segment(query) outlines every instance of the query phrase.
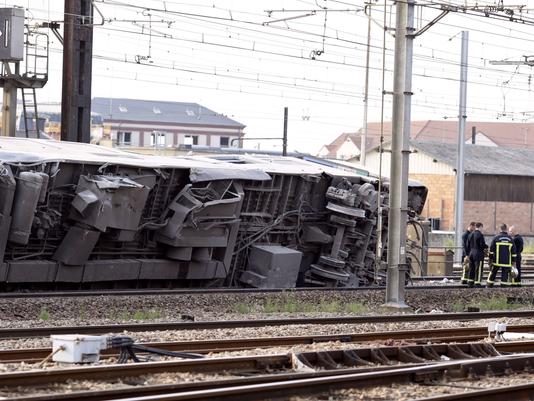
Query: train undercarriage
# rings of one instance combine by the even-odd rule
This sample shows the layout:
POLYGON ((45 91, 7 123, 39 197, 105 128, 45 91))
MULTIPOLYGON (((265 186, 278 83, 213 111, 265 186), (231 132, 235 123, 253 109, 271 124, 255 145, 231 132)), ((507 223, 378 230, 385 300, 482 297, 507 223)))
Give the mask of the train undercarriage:
MULTIPOLYGON (((211 287, 215 286, 273 288, 289 288, 297 286, 354 287, 385 284, 381 268, 386 249, 388 186, 385 181, 379 194, 379 179, 350 168, 335 168, 296 158, 245 155, 225 158, 143 156, 107 148, 75 143, 0 137, 0 290, 162 287, 211 287), (380 213, 383 223, 378 230, 380 213)), ((424 205, 427 191, 423 185, 414 184, 409 187, 409 215, 416 220, 424 205)))

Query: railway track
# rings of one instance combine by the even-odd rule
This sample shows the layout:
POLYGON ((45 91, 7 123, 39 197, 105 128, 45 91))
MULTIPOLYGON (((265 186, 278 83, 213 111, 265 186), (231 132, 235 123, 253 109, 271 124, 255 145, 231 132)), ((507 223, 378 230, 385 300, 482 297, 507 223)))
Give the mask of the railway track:
MULTIPOLYGON (((378 291, 385 290, 385 286, 363 287, 348 288, 340 287, 300 287, 287 289, 281 288, 272 289, 268 288, 263 289, 257 288, 217 288, 209 289, 205 288, 193 289, 159 289, 155 288, 147 289, 122 289, 112 290, 108 289, 94 290, 43 291, 33 292, 4 292, 0 293, 0 299, 23 298, 83 297, 100 296, 130 296, 134 295, 138 296, 167 295, 183 295, 230 294, 240 294, 283 293, 316 292, 320 293, 327 292, 345 292, 378 291)), ((406 290, 418 290, 469 289, 465 286, 451 284, 443 285, 436 284, 432 285, 407 285, 406 290)), ((414 282, 443 280, 446 276, 436 277, 414 278, 414 282)), ((523 287, 533 287, 534 283, 523 283, 523 287)), ((487 290, 489 291, 494 290, 495 287, 487 290)), ((457 282, 459 277, 454 277, 457 282)))
POLYGON ((26 328, 8 328, 0 329, 0 338, 45 337, 54 334, 97 334, 127 331, 131 332, 177 330, 204 330, 236 328, 299 325, 315 325, 385 323, 440 321, 448 320, 469 321, 483 319, 506 318, 534 318, 534 310, 509 311, 468 312, 454 313, 406 314, 357 316, 325 317, 275 319, 203 321, 151 323, 121 324, 82 326, 61 326, 26 328))
POLYGON ((451 394, 427 397, 418 399, 417 401, 478 401, 482 400, 487 401, 500 401, 504 400, 511 401, 515 400, 526 401, 530 401, 534 390, 534 383, 529 383, 525 384, 515 385, 493 388, 470 391, 465 393, 451 394))
MULTIPOLYGON (((258 400, 282 398, 288 394, 295 395, 320 394, 340 389, 359 388, 396 383, 422 383, 426 380, 435 380, 453 374, 459 377, 467 377, 472 374, 483 375, 489 367, 494 372, 502 374, 507 370, 512 371, 524 371, 534 360, 534 355, 512 356, 486 358, 470 361, 449 362, 427 366, 407 367, 376 372, 352 373, 311 378, 252 385, 238 386, 208 390, 200 390, 187 392, 120 398, 124 401, 172 401, 217 399, 218 400, 258 400)), ((525 394, 516 393, 505 396, 507 401, 530 399, 521 397, 525 394)), ((492 398, 501 400, 504 398, 492 398)))
POLYGON ((46 401, 55 400, 104 400, 121 399, 146 400, 233 399, 263 399, 280 396, 282 390, 286 394, 315 393, 333 389, 425 380, 449 374, 457 377, 486 373, 489 365, 495 373, 513 370, 521 371, 534 364, 534 354, 501 355, 505 352, 526 352, 534 350, 534 341, 513 343, 485 344, 447 344, 374 348, 304 353, 300 354, 221 358, 97 366, 39 371, 26 371, 0 374, 0 387, 7 388, 30 384, 36 386, 78 380, 112 380, 116 378, 143 376, 160 373, 193 372, 207 373, 225 371, 231 375, 226 379, 167 385, 136 386, 100 391, 84 391, 65 394, 51 394, 16 398, 20 400, 46 401), (306 369, 295 370, 295 358, 306 365, 306 369))
MULTIPOLYGON (((434 343, 479 341, 488 336, 487 327, 462 327, 460 328, 448 328, 444 329, 391 331, 366 333, 352 333, 332 335, 314 335, 244 338, 221 340, 183 341, 142 343, 143 346, 172 351, 205 354, 246 350, 262 348, 283 347, 311 344, 317 344, 330 342, 349 343, 360 343, 390 340, 403 340, 418 343, 425 343, 430 340, 434 343)), ((25 362, 29 363, 38 362, 45 358, 52 352, 52 348, 29 348, 25 349, 0 350, 0 363, 25 362)), ((534 333, 534 325, 517 325, 508 327, 509 331, 524 333, 534 333)), ((117 350, 109 349, 103 351, 103 357, 113 357, 117 355, 117 350)))

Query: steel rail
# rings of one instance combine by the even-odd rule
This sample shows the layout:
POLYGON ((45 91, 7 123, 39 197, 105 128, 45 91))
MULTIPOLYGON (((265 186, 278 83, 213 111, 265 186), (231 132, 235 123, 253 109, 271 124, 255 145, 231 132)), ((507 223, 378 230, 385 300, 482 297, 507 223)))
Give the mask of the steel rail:
MULTIPOLYGON (((459 328, 451 328, 427 330, 412 330, 341 334, 267 337, 226 339, 220 340, 204 340, 159 342, 141 343, 145 346, 177 352, 185 352, 205 354, 223 352, 239 351, 251 349, 326 343, 326 342, 357 343, 372 342, 384 340, 403 340, 426 343, 430 340, 434 343, 440 343, 452 341, 458 342, 477 341, 488 336, 487 327, 461 327, 459 328)), ((20 349, 0 350, 0 363, 27 362, 37 362, 43 360, 52 352, 52 348, 28 348, 20 349)), ((521 332, 534 332, 534 325, 509 326, 508 331, 521 332)), ((103 350, 102 356, 108 357, 117 355, 117 351, 113 349, 103 350)), ((518 342, 520 347, 524 347, 527 342, 518 342)), ((519 350, 510 350, 507 352, 516 352, 519 350)), ((507 343, 510 348, 513 343, 507 343)))
MULTIPOLYGON (((169 373, 184 372, 205 373, 236 372, 240 374, 244 372, 257 373, 289 370, 295 366, 292 354, 276 354, 274 355, 255 355, 187 360, 102 365, 42 370, 35 370, 0 373, 0 387, 4 387, 24 385, 36 385, 65 382, 69 380, 107 380, 119 377, 129 377, 159 373, 169 373)), ((469 343, 465 344, 408 345, 410 346, 358 348, 351 350, 357 357, 388 366, 395 360, 399 362, 423 364, 441 362, 440 358, 434 359, 428 357, 422 358, 425 351, 431 350, 430 355, 446 355, 456 360, 463 360, 467 358, 476 358, 479 343, 469 343), (400 360, 400 354, 416 356, 413 360, 400 360), (372 359, 378 348, 380 352, 379 359, 372 359)), ((511 345, 504 343, 498 345, 494 348, 500 352, 507 352, 511 349, 525 351, 534 350, 534 342, 521 342, 511 345)), ((304 362, 322 367, 317 355, 325 352, 306 352, 299 354, 304 362)), ((343 350, 325 351, 330 355, 328 359, 337 363, 343 363, 343 350)), ((377 366, 368 366, 358 362, 358 371, 365 369, 377 370, 377 366)), ((534 354, 530 355, 534 362, 534 354)))
MULTIPOLYGON (((139 296, 166 295, 191 295, 228 294, 239 294, 284 293, 317 292, 345 292, 378 291, 386 289, 382 286, 373 286, 371 287, 357 287, 353 288, 341 287, 328 287, 330 288, 316 287, 278 288, 273 289, 247 288, 183 289, 152 289, 92 290, 45 291, 41 292, 6 292, 0 293, 0 299, 21 298, 50 298, 73 297, 110 296, 130 296, 134 295, 139 296)), ((441 290, 445 289, 466 290, 472 290, 463 285, 409 285, 405 287, 409 290, 441 290)), ((480 288, 481 290, 494 291, 502 287, 494 287, 490 289, 480 288)), ((524 283, 522 287, 530 287, 534 286, 532 283, 524 283)), ((508 289, 517 287, 505 287, 508 289)))
POLYGON ((499 387, 495 387, 453 394, 442 395, 419 398, 415 401, 504 401, 531 401, 534 393, 534 383, 528 383, 524 384, 499 387))
MULTIPOLYGON (((65 395, 57 394, 34 397, 24 397, 30 400, 75 399, 109 399, 131 395, 148 394, 163 394, 169 391, 188 391, 200 389, 204 390, 236 385, 245 385, 338 375, 399 369, 399 365, 391 366, 394 360, 405 365, 422 367, 431 364, 441 364, 440 358, 435 359, 432 355, 446 355, 457 361, 463 361, 480 356, 480 343, 473 344, 453 344, 389 347, 380 347, 380 362, 373 358, 376 348, 359 348, 351 351, 357 358, 361 358, 357 368, 344 368, 327 371, 286 372, 242 378, 232 378, 207 382, 203 385, 198 383, 134 387, 135 389, 119 389, 89 394, 85 392, 65 395), (383 365, 381 366, 368 366, 360 363, 364 359, 383 365)), ((64 382, 71 380, 108 380, 120 377, 128 377, 167 372, 231 372, 256 371, 262 373, 279 369, 291 369, 294 361, 290 355, 273 355, 267 356, 216 358, 200 360, 184 360, 172 362, 155 362, 132 364, 95 366, 52 370, 28 371, 0 373, 0 387, 10 387, 24 385, 39 385, 64 382)), ((529 351, 534 349, 534 342, 516 343, 518 344, 505 343, 497 344, 495 348, 498 352, 509 352, 513 350, 529 351)), ((316 354, 325 354, 319 351, 300 354, 306 362, 312 361, 313 366, 322 366, 316 354)), ((343 350, 327 351, 332 361, 343 364, 343 350)), ((486 347, 486 359, 489 354, 486 347)), ((354 365, 354 359, 350 363, 354 365)))
POLYGON ((469 374, 484 375, 489 365, 494 373, 503 373, 507 368, 519 372, 534 363, 534 354, 519 355, 483 358, 477 360, 446 362, 426 366, 406 367, 375 372, 353 373, 266 383, 202 390, 154 395, 120 398, 124 401, 173 401, 196 400, 244 400, 286 399, 288 395, 318 394, 329 391, 348 388, 360 388, 400 383, 423 382, 453 374, 459 377, 465 377, 469 374))
POLYGON ((534 318, 534 310, 515 310, 509 311, 471 312, 453 313, 411 314, 356 316, 305 318, 241 320, 204 321, 194 322, 174 322, 100 325, 84 326, 60 326, 25 328, 8 328, 0 329, 0 339, 43 336, 49 336, 53 334, 98 334, 128 331, 132 332, 147 331, 222 329, 234 328, 279 326, 298 325, 326 325, 382 323, 418 322, 453 320, 469 321, 483 319, 506 318, 534 318))
MULTIPOLYGON (((398 366, 379 366, 375 367, 350 369, 341 369, 338 371, 324 371, 297 373, 283 373, 244 377, 210 381, 200 381, 170 384, 124 387, 116 389, 104 390, 76 391, 77 392, 48 394, 33 396, 18 396, 15 398, 5 400, 22 401, 101 401, 118 400, 127 397, 133 397, 143 395, 163 395, 175 392, 183 392, 203 390, 236 386, 267 383, 298 379, 320 377, 351 373, 375 372, 377 371, 398 369, 398 366)), ((414 364, 410 366, 425 366, 422 364, 414 364)))

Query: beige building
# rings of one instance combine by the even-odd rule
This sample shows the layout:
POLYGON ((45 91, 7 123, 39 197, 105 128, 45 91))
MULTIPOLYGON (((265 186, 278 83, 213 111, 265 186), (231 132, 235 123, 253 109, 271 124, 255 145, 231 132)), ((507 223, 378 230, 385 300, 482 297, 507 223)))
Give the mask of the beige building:
POLYGON ((116 98, 97 98, 92 100, 92 112, 100 115, 114 145, 123 148, 175 148, 185 145, 193 145, 215 147, 239 147, 238 139, 244 135, 244 125, 221 114, 195 103, 172 102, 116 98))

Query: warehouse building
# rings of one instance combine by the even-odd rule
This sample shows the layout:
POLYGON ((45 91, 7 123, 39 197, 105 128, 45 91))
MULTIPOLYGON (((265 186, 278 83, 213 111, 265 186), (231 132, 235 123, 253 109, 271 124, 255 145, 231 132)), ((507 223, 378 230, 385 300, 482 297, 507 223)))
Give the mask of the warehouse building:
MULTIPOLYGON (((470 221, 480 221, 484 223, 486 233, 494 233, 501 222, 518 225, 524 235, 534 235, 534 150, 473 145, 467 144, 465 148, 465 161, 464 226, 470 221)), ((411 141, 410 170, 410 178, 419 181, 428 187, 428 197, 422 216, 433 220, 434 228, 444 230, 454 230, 454 222, 457 148, 455 144, 426 141, 411 141)), ((377 146, 368 152, 366 168, 378 172, 380 161, 380 155, 377 146)), ((390 143, 386 143, 382 155, 382 170, 387 175, 390 170, 390 143)))

